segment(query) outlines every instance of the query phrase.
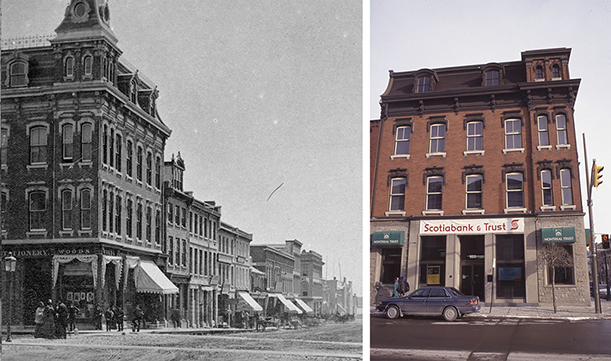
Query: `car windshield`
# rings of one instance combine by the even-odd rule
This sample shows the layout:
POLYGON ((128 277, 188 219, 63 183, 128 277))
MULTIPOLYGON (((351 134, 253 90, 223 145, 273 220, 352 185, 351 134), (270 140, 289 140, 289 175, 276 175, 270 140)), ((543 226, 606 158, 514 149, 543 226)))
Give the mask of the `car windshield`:
POLYGON ((465 297, 465 296, 462 292, 457 289, 453 287, 447 287, 448 291, 455 297, 465 297))

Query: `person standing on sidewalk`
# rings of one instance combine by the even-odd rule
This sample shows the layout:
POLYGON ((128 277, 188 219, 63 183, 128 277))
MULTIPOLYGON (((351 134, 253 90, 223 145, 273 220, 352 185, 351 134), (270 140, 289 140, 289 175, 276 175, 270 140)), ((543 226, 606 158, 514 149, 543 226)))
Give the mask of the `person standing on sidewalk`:
POLYGON ((35 326, 34 337, 37 338, 43 337, 42 332, 43 325, 44 319, 44 312, 45 308, 44 303, 40 301, 36 310, 35 311, 35 326))
POLYGON ((396 277, 395 280, 393 287, 393 296, 391 297, 398 297, 400 296, 399 289, 399 285, 400 285, 399 281, 399 277, 396 277))
POLYGON ((122 308, 120 307, 116 307, 115 310, 115 320, 117 324, 117 331, 119 332, 123 331, 124 327, 124 313, 122 308))
POLYGON ((134 310, 134 314, 132 324, 132 332, 138 332, 140 331, 141 323, 143 316, 143 312, 138 304, 135 308, 134 310))
POLYGON ((401 276, 399 280, 399 287, 400 293, 402 297, 406 296, 409 292, 410 291, 410 287, 408 283, 405 280, 403 276, 401 276))
POLYGON ((41 336, 45 338, 54 338, 55 334, 55 311, 52 305, 52 301, 53 300, 49 299, 44 309, 43 314, 43 321, 41 329, 41 336))
POLYGON ((57 337, 61 339, 66 339, 66 332, 68 316, 68 310, 67 306, 63 303, 61 299, 58 302, 56 309, 57 317, 57 321, 58 323, 57 328, 58 332, 57 337))
POLYGON ((109 330, 110 332, 113 327, 114 317, 114 313, 111 306, 109 306, 107 310, 106 310, 104 314, 106 321, 106 329, 107 333, 109 330))
POLYGON ((76 315, 80 313, 80 309, 75 305, 73 300, 68 308, 68 330, 71 332, 75 331, 76 327, 76 315))

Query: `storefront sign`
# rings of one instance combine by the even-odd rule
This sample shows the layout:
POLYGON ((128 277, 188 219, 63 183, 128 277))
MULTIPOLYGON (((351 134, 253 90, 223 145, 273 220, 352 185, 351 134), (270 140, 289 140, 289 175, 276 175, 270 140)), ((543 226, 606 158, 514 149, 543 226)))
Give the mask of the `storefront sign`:
POLYGON ((378 245, 376 246, 385 245, 397 245, 401 246, 404 245, 405 231, 379 231, 377 232, 373 232, 372 237, 372 245, 378 245))
POLYGON ((556 227, 552 228, 541 228, 542 236, 542 243, 561 242, 568 242, 572 243, 576 241, 575 236, 575 231, 574 227, 556 227))
POLYGON ((440 266, 428 266, 427 269, 427 284, 429 285, 440 284, 440 266))
POLYGON ((437 220, 420 220, 420 235, 435 235, 458 234, 478 234, 478 235, 491 233, 495 234, 500 233, 524 233, 524 218, 494 218, 492 219, 459 219, 437 220))

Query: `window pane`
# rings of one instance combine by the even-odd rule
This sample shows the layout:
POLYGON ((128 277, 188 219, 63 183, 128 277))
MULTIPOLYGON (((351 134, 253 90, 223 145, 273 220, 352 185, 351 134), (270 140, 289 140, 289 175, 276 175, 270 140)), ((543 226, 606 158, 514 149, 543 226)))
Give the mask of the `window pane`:
POLYGON ((481 191, 482 189, 482 177, 480 176, 468 176, 467 179, 467 190, 470 191, 481 191))
POLYGON ((467 208, 470 209, 481 209, 482 207, 482 194, 480 193, 469 193, 471 194, 467 194, 467 208))
POLYGON ((427 209, 430 210, 440 210, 442 207, 442 195, 440 194, 432 194, 428 195, 427 209))
POLYGON ((515 173, 513 174, 508 174, 507 177, 507 189, 510 190, 521 190, 522 188, 522 174, 520 173, 515 173))
POLYGON ((442 185, 443 181, 441 177, 429 177, 428 180, 428 192, 441 192, 442 190, 442 185))
POLYGON ((403 194, 405 193, 405 189, 406 181, 403 177, 399 179, 394 179, 392 180, 392 184, 391 193, 394 194, 403 194))

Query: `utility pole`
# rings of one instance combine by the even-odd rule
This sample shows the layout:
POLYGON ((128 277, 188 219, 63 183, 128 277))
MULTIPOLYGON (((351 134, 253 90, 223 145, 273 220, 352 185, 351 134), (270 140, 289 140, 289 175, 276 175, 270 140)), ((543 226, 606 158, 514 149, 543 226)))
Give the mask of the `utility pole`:
MULTIPOLYGON (((597 257, 596 246, 594 240, 594 224, 592 204, 591 194, 592 192, 592 183, 590 182, 589 175, 586 144, 585 133, 583 133, 584 153, 586 172, 585 171, 587 188, 587 203, 589 216, 590 230, 590 238, 589 242, 590 248, 591 265, 592 279, 592 291, 594 296, 595 308, 595 313, 599 314, 601 313, 599 288, 598 283, 598 276, 597 257)), ((593 165, 597 164, 595 160, 593 160, 593 165)), ((591 170, 595 170, 594 165, 591 170)), ((595 177, 594 172, 591 176, 595 177)))

